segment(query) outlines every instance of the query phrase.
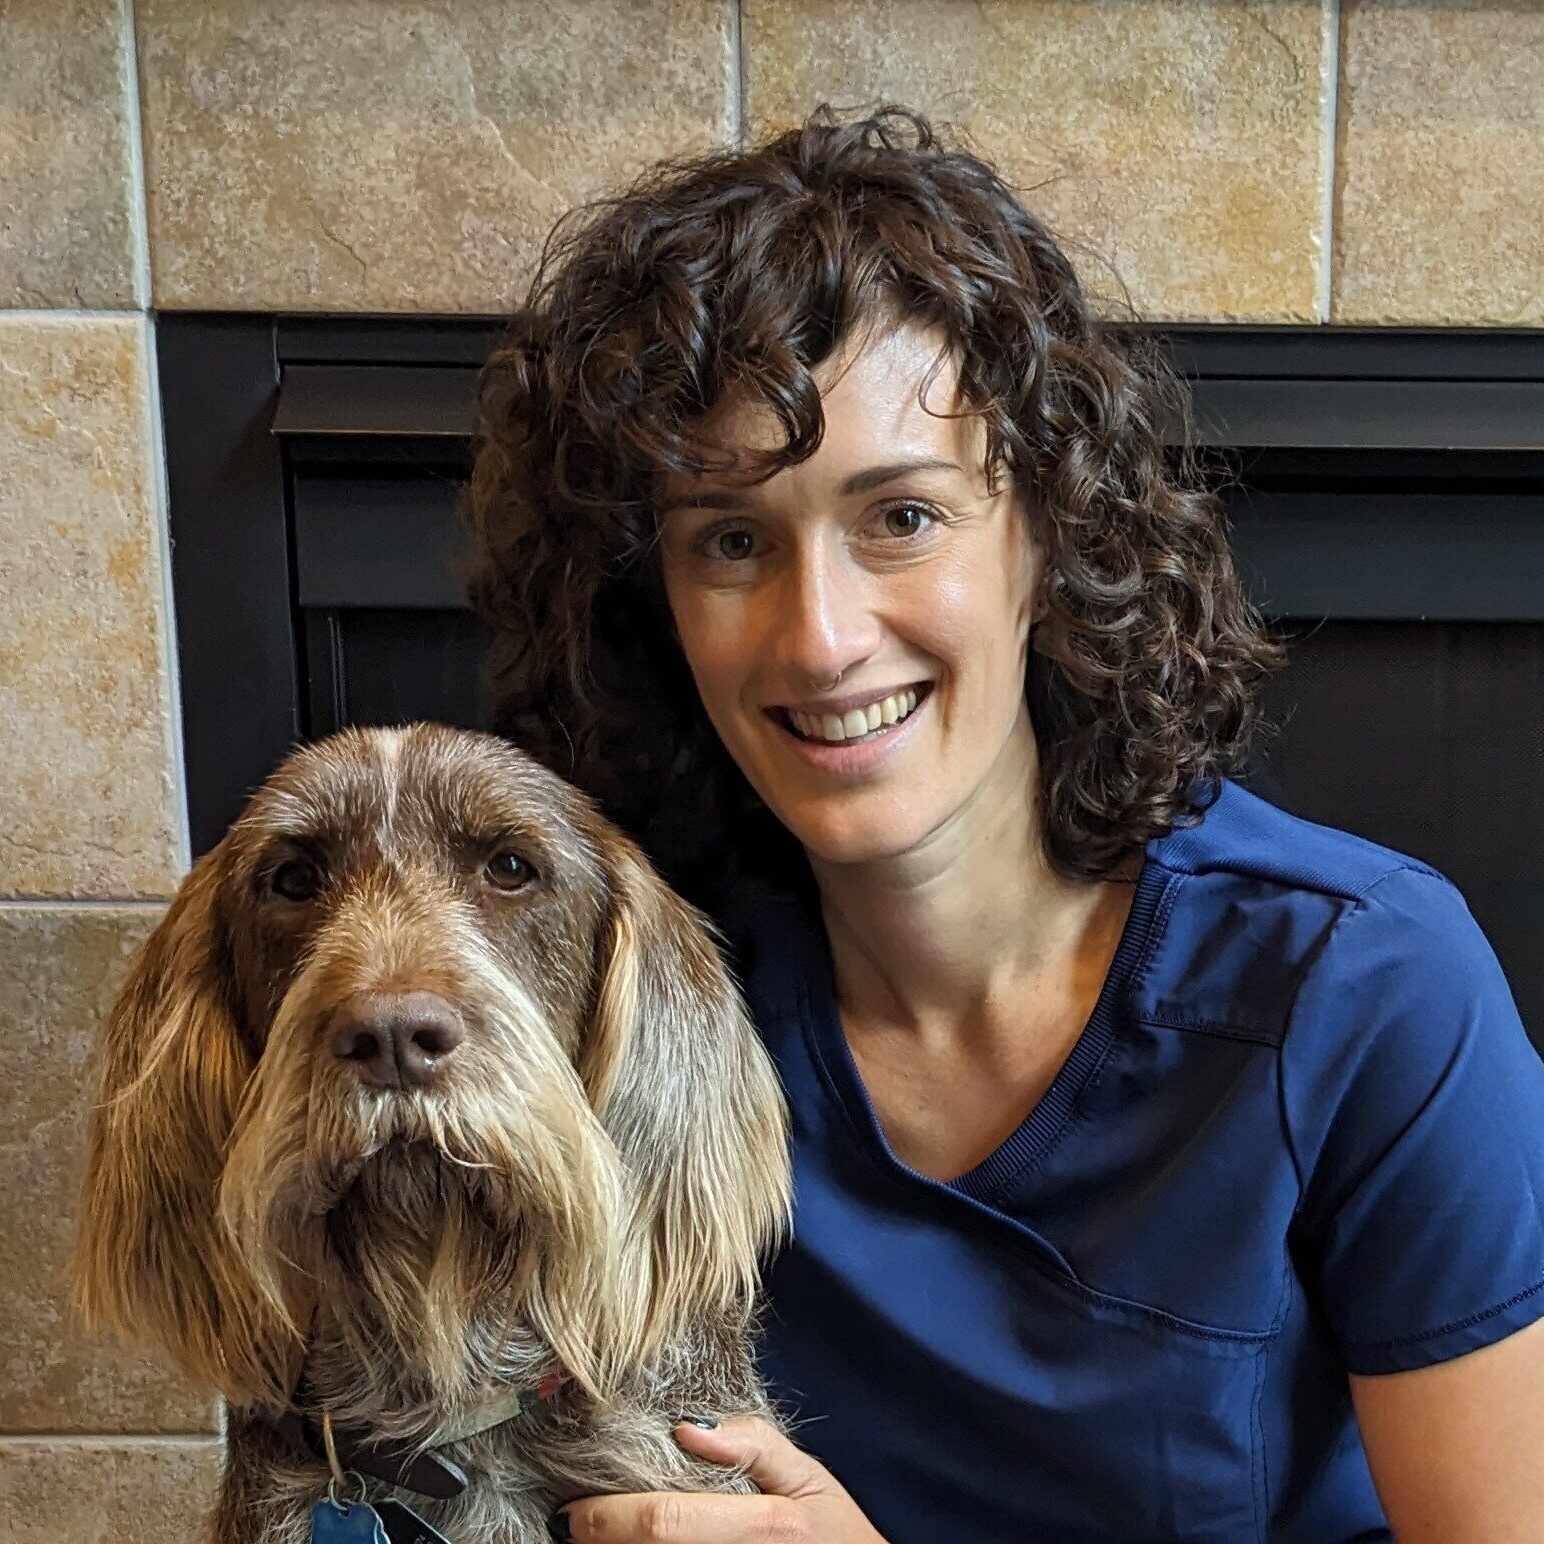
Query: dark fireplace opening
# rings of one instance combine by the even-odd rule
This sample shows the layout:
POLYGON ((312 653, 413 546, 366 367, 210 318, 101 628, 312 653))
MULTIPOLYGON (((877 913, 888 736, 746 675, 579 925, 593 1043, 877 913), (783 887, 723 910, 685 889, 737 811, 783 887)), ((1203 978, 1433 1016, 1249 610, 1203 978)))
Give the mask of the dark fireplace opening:
MULTIPOLYGON (((1161 335, 1191 386, 1198 440, 1220 481, 1244 583, 1288 643, 1289 664, 1263 691, 1265 715, 1282 727, 1240 781, 1294 814, 1352 831, 1430 862, 1458 884, 1499 956, 1534 1042, 1544 1048, 1544 906, 1535 877, 1544 871, 1544 334, 1444 330, 1175 327, 1161 335)), ((176 313, 155 320, 168 458, 173 577, 192 849, 206 851, 291 745, 347 726, 427 719, 486 728, 481 635, 449 567, 464 548, 453 499, 467 471, 475 374, 500 325, 494 318, 313 318, 176 313)))

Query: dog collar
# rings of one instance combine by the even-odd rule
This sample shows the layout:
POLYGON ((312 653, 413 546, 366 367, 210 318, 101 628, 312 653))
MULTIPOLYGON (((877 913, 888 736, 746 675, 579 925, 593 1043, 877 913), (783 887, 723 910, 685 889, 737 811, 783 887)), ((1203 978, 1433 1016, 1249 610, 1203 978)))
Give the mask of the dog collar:
POLYGON ((436 1430, 433 1441, 436 1446, 445 1445, 488 1430, 529 1411, 538 1404, 552 1397, 567 1380, 567 1374, 555 1369, 543 1377, 534 1389, 511 1390, 494 1400, 475 1416, 459 1424, 442 1426, 436 1430))
MULTIPOLYGON (((461 1494, 468 1482, 466 1472, 456 1463, 433 1450, 511 1421, 552 1397, 569 1378, 556 1369, 543 1377, 535 1388, 510 1391, 491 1402, 466 1422, 438 1427, 431 1440, 435 1447, 425 1450, 412 1441, 372 1438, 369 1428, 332 1425, 333 1442, 342 1467, 433 1499, 449 1500, 461 1494)), ((297 1447, 322 1462, 328 1462, 320 1424, 293 1407, 277 1423, 278 1429, 297 1447)))

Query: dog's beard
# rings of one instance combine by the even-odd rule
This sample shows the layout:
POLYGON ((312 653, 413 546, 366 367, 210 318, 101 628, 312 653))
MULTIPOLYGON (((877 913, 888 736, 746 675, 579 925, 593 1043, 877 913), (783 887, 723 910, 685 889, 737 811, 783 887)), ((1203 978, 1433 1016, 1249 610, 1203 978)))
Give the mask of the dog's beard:
MULTIPOLYGON (((544 1340, 582 1381, 603 1327, 628 1206, 622 1164, 550 1026, 530 998, 491 958, 477 954, 456 964, 467 985, 467 1036, 439 1078, 425 1089, 381 1092, 364 1087, 326 1053, 316 1000, 324 998, 325 961, 312 961, 287 996, 241 1104, 219 1190, 221 1219, 255 1284, 298 1340, 325 1333, 342 1342, 359 1379, 385 1379, 396 1392, 415 1387, 444 1406, 475 1397, 503 1373, 496 1360, 544 1340)), ((358 1400, 372 1404, 387 1391, 361 1387, 358 1400)))
POLYGON ((315 1395, 334 1409, 400 1410, 455 1405, 517 1378, 527 1382, 546 1354, 523 1316, 536 1255, 525 1243, 525 1224, 495 1214, 475 1172, 449 1162, 431 1142, 393 1139, 367 1159, 308 1240, 317 1255, 314 1272, 328 1354, 310 1369, 315 1395))

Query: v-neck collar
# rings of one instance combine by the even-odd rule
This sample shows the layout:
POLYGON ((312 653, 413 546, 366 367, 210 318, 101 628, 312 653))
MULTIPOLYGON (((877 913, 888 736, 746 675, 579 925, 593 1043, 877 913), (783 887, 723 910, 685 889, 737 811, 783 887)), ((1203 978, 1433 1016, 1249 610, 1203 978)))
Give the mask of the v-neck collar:
POLYGON ((1018 1127, 994 1151, 963 1174, 944 1182, 910 1167, 895 1154, 884 1135, 851 1052, 839 1015, 831 952, 816 898, 810 896, 801 907, 806 923, 799 973, 799 1006, 807 1038, 829 1088, 859 1136, 882 1166, 909 1180, 958 1192, 981 1202, 989 1201, 1003 1185, 1040 1159, 1067 1124, 1081 1094, 1108 1051, 1114 1035, 1119 1003, 1136 966, 1144 958, 1157 914, 1173 873, 1146 853, 1134 897, 1112 962, 1090 1018, 1049 1087, 1018 1127))

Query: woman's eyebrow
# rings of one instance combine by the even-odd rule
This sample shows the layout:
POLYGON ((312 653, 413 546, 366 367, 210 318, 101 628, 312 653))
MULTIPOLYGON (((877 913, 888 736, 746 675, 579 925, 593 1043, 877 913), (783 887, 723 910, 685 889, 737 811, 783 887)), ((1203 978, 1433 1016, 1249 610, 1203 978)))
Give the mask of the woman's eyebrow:
MULTIPOLYGON (((962 471, 956 463, 935 457, 882 464, 853 473, 842 484, 839 491, 844 497, 866 492, 905 475, 932 470, 962 471)), ((744 506, 745 498, 736 489, 678 493, 668 497, 659 505, 658 513, 662 515, 680 506, 689 505, 704 509, 732 509, 744 506)))

